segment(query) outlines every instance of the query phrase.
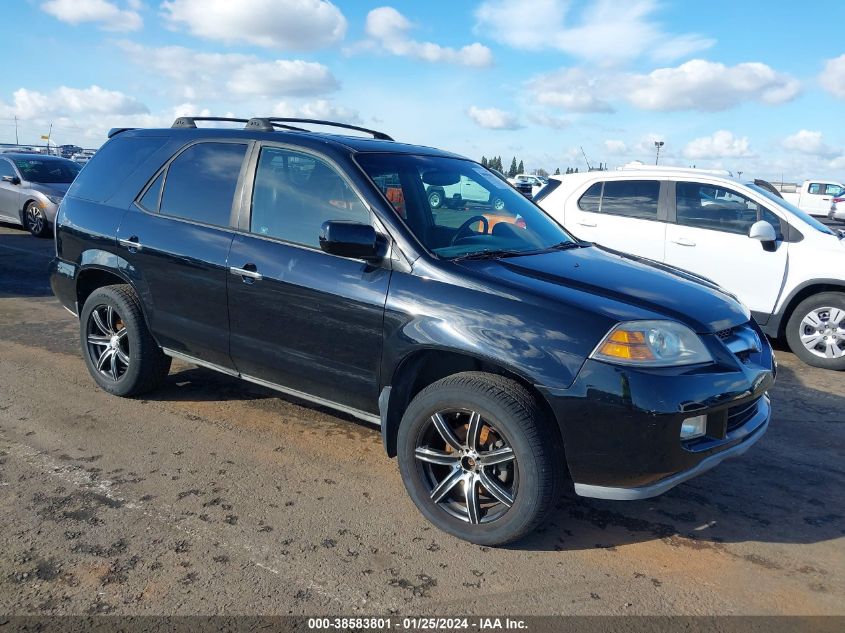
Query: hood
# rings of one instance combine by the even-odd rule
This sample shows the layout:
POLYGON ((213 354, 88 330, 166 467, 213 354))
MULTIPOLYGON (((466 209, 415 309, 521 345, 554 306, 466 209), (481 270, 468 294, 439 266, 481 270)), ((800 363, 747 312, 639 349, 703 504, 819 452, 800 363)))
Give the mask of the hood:
POLYGON ((705 279, 659 263, 595 246, 491 260, 467 260, 462 264, 495 279, 508 281, 529 292, 540 293, 554 300, 576 302, 582 307, 617 320, 668 318, 681 322, 699 333, 717 332, 747 322, 751 316, 735 298, 705 279))
POLYGON ((29 188, 42 193, 46 195, 61 196, 63 197, 66 193, 71 183, 39 183, 31 182, 29 188))

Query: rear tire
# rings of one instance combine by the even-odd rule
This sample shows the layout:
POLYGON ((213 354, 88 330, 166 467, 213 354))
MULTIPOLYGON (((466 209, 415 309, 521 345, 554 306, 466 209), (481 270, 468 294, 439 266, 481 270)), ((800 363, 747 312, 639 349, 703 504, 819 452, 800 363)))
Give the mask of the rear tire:
POLYGON ((790 348, 801 360, 810 365, 831 370, 845 370, 845 293, 837 292, 823 292, 809 297, 801 302, 793 311, 787 323, 785 334, 790 348))
POLYGON ((142 312, 140 302, 134 290, 128 285, 110 285, 95 290, 85 302, 80 317, 80 338, 83 356, 89 371, 97 384, 108 393, 124 397, 134 396, 153 390, 161 384, 169 372, 171 360, 158 346, 147 328, 142 312))
POLYGON ((519 383, 503 377, 479 372, 466 372, 444 378, 423 389, 408 406, 398 431, 398 458, 400 471, 409 495, 423 515, 439 529, 476 544, 495 546, 518 540, 535 530, 546 518, 560 492, 561 475, 564 466, 556 431, 531 393, 519 383), (469 499, 466 493, 468 488, 474 492, 469 499), (451 431, 452 445, 447 439, 451 431))

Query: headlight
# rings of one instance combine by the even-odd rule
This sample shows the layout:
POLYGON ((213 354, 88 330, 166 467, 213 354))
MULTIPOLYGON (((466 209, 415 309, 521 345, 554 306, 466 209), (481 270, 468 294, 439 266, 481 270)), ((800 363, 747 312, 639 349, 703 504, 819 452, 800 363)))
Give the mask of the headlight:
POLYGON ((57 204, 56 205, 60 204, 63 198, 62 196, 48 195, 46 196, 53 204, 57 204))
POLYGON ((712 357, 705 347, 699 336, 687 327, 674 321, 633 321, 619 324, 610 331, 590 356, 596 359, 619 364, 658 367, 692 364, 712 361, 712 357))

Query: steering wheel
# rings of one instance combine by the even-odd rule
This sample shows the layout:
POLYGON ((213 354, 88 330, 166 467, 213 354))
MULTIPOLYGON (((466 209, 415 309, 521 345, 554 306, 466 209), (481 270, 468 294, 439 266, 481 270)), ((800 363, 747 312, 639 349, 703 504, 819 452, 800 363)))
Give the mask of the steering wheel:
POLYGON ((468 219, 460 226, 450 242, 450 245, 454 245, 458 240, 464 237, 464 233, 468 235, 475 232, 469 230, 469 227, 473 224, 480 221, 483 225, 483 234, 487 233, 489 229, 489 222, 487 218, 481 215, 477 215, 468 219))

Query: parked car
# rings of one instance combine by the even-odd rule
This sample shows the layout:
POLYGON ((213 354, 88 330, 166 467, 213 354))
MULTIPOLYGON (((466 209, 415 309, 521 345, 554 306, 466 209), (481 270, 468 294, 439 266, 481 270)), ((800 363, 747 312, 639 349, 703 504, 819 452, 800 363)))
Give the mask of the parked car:
POLYGON ((838 235, 806 213, 761 186, 697 170, 655 167, 646 169, 593 172, 556 177, 538 204, 580 237, 617 250, 661 262, 709 278, 748 304, 757 322, 770 337, 784 337, 792 351, 807 364, 830 369, 845 370, 845 243, 838 235))
POLYGON ((68 187, 80 170, 79 165, 63 158, 23 153, 3 153, 0 157, 0 221, 22 225, 35 236, 42 237, 50 234, 50 229, 54 222, 57 209, 68 187))
POLYGON ((79 164, 83 165, 87 163, 95 153, 95 150, 82 150, 71 155, 71 160, 79 164))
POLYGON ((823 217, 827 216, 830 212, 834 198, 845 194, 845 187, 840 182, 816 179, 805 181, 800 185, 784 183, 774 183, 780 192, 782 197, 788 202, 811 215, 823 217))
POLYGON ((462 207, 466 203, 484 203, 496 210, 504 209, 504 200, 495 190, 491 191, 473 178, 461 177, 458 182, 444 186, 436 183, 427 186, 426 192, 431 209, 438 209, 443 206, 452 207, 462 207))
POLYGON ((831 220, 835 220, 845 222, 845 197, 841 195, 833 198, 830 210, 827 217, 831 220))
POLYGON ((423 515, 442 530, 476 543, 495 545, 518 539, 537 527, 559 497, 563 476, 570 476, 578 495, 620 500, 652 497, 749 449, 767 430, 775 362, 770 346, 744 305, 702 278, 576 240, 543 211, 478 163, 437 149, 396 143, 384 133, 368 130, 373 139, 275 128, 305 122, 301 119, 240 119, 245 129, 196 128, 197 118, 182 118, 167 130, 116 130, 75 181, 60 208, 50 284, 63 305, 78 316, 82 357, 94 381, 109 394, 136 396, 161 385, 174 357, 278 390, 379 425, 387 455, 397 458, 406 490, 423 515), (486 204, 433 212, 426 189, 465 186, 468 181, 504 203, 495 213, 486 204))
POLYGON ((508 181, 518 188, 527 184, 531 186, 532 196, 537 194, 545 185, 547 181, 539 176, 527 174, 517 174, 508 181))

